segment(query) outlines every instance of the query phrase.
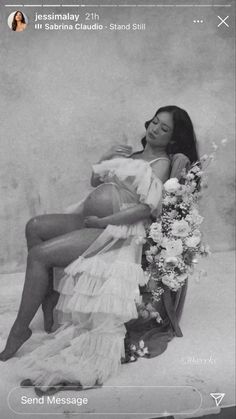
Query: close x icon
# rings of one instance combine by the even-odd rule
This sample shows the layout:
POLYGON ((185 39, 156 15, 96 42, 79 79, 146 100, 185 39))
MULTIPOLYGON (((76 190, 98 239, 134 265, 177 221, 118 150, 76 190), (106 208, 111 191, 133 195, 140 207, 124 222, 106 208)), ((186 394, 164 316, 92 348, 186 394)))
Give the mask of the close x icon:
POLYGON ((220 27, 222 25, 226 25, 224 26, 229 27, 229 25, 226 21, 229 17, 230 16, 225 16, 227 17, 223 18, 219 16, 217 16, 220 21, 218 25, 216 26, 220 27))

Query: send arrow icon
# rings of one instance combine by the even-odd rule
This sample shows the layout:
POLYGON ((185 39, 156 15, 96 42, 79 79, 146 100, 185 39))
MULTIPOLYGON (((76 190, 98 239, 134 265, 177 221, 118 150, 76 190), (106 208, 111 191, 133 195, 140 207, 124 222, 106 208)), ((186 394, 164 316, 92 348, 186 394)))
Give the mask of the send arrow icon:
POLYGON ((210 393, 210 394, 215 401, 217 407, 218 406, 219 406, 225 395, 225 393, 210 393))

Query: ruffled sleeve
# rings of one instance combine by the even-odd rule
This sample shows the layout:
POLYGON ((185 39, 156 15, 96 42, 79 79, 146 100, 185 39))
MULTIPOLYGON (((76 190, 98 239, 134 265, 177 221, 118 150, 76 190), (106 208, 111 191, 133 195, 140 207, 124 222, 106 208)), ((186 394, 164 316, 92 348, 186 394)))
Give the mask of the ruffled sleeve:
POLYGON ((117 171, 119 169, 124 165, 125 167, 127 164, 127 160, 129 159, 121 158, 113 158, 115 159, 101 161, 103 162, 96 164, 92 165, 93 172, 98 175, 99 175, 100 179, 103 180, 109 176, 113 176, 117 171))
POLYGON ((138 173, 134 181, 134 186, 136 187, 136 191, 140 198, 140 202, 146 204, 151 208, 152 212, 156 210, 161 202, 162 196, 163 185, 160 179, 156 177, 152 170, 150 166, 148 166, 145 173, 138 173))
POLYGON ((93 168, 94 172, 99 175, 102 180, 113 180, 116 178, 125 186, 130 186, 138 196, 140 203, 146 204, 151 208, 152 212, 155 212, 159 206, 162 198, 162 193, 163 185, 161 181, 154 173, 149 163, 143 160, 122 158, 115 158, 115 159, 104 161, 99 164, 94 165, 93 168))

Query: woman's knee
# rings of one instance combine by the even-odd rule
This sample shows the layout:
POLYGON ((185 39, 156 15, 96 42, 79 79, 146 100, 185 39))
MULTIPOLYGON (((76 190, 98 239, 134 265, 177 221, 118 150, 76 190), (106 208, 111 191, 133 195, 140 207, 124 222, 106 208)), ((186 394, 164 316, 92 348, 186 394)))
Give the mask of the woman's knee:
POLYGON ((25 235, 27 240, 34 238, 39 236, 40 224, 40 216, 38 216, 31 218, 27 223, 25 229, 25 235))
POLYGON ((29 250, 28 254, 27 263, 29 264, 36 262, 40 263, 49 268, 51 267, 50 258, 47 251, 46 250, 44 245, 38 244, 40 245, 36 245, 29 250))

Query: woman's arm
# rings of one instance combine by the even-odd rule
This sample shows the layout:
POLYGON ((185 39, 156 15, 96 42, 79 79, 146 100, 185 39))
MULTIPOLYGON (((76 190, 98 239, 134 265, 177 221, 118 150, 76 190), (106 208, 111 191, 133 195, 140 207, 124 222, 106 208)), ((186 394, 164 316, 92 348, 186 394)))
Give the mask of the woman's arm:
POLYGON ((135 207, 129 208, 103 218, 99 218, 95 216, 90 216, 85 218, 85 227, 101 228, 105 228, 108 224, 117 225, 127 224, 127 225, 135 223, 141 220, 149 218, 151 213, 151 210, 149 206, 145 204, 137 204, 135 207))

